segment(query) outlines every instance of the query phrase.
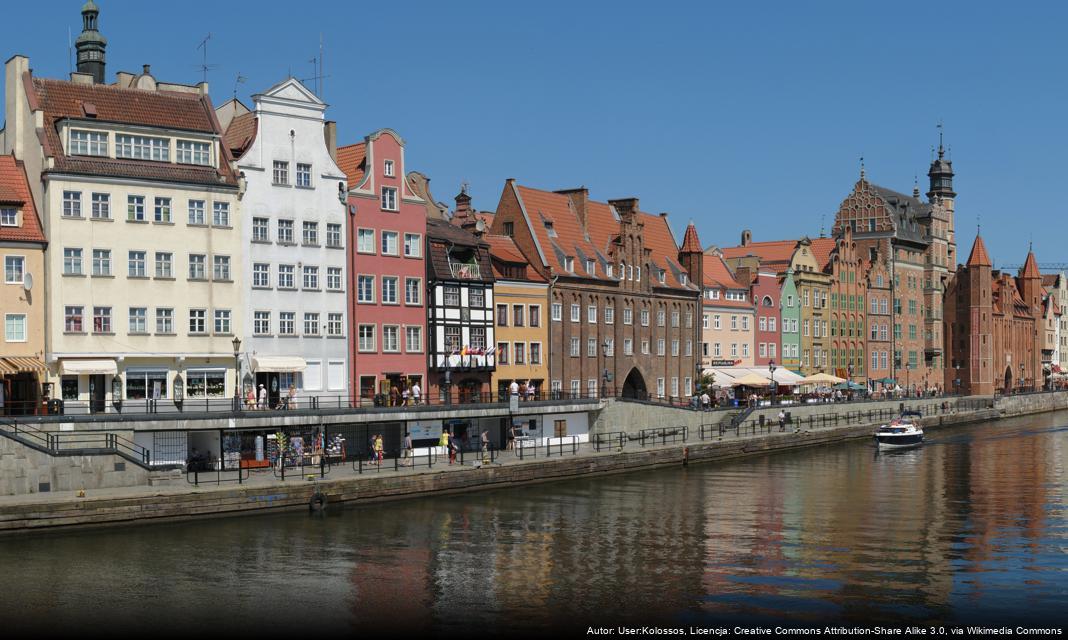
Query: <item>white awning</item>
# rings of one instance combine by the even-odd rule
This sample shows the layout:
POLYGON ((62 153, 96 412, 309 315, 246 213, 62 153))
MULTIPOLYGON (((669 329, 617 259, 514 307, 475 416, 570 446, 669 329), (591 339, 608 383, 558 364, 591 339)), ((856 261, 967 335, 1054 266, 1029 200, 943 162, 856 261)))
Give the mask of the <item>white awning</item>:
POLYGON ((252 358, 252 369, 256 372, 303 372, 307 367, 306 361, 302 357, 296 356, 260 356, 252 358))
POLYGON ((98 360, 62 360, 62 374, 67 375, 96 375, 100 374, 117 375, 117 366, 115 360, 107 359, 100 359, 98 360))
MULTIPOLYGON (((737 379, 750 375, 760 376, 770 383, 772 378, 770 370, 766 367, 757 367, 713 367, 704 369, 703 375, 713 375, 715 379, 714 386, 721 387, 728 387, 733 385, 737 379)), ((801 376, 783 367, 777 367, 774 373, 774 380, 778 385, 787 386, 794 386, 801 380, 801 376)))

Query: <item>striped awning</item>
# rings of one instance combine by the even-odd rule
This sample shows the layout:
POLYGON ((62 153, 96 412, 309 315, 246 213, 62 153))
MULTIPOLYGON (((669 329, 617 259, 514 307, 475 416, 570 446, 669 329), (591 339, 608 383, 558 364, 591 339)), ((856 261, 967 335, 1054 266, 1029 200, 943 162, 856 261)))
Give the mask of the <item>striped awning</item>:
POLYGON ((0 360, 0 371, 2 371, 5 364, 10 372, 17 373, 23 372, 36 373, 40 375, 44 374, 46 370, 44 363, 40 359, 29 357, 7 357, 0 360))
POLYGON ((0 375, 4 375, 13 374, 17 373, 17 370, 6 362, 4 359, 0 358, 0 375))

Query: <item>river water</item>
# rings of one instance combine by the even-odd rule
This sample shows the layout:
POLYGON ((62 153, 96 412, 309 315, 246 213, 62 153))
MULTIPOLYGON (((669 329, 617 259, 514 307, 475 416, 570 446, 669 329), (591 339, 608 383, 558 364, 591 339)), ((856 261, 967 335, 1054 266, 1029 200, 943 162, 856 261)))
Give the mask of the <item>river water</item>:
POLYGON ((879 455, 864 441, 721 464, 701 465, 359 507, 332 505, 325 516, 285 513, 0 540, 1 614, 6 632, 70 630, 96 634, 118 629, 189 637, 222 634, 307 636, 311 630, 367 635, 415 630, 528 632, 555 624, 585 634, 587 624, 659 623, 682 626, 737 622, 1033 625, 1068 618, 1068 491, 1068 414, 1058 413, 930 432, 924 448, 879 455))

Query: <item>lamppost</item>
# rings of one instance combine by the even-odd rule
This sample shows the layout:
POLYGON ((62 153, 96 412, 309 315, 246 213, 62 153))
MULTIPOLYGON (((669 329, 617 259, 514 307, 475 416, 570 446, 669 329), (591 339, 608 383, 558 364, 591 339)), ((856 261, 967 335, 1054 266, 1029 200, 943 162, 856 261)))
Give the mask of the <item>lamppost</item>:
POLYGON ((610 373, 607 365, 608 363, 607 358, 609 355, 609 343, 606 337, 602 342, 602 348, 603 366, 602 377, 601 398, 605 398, 607 393, 607 388, 610 377, 610 373))
POLYGON ((774 378, 774 374, 777 367, 776 366, 774 360, 769 361, 769 371, 771 379, 771 404, 775 406, 776 400, 776 394, 777 386, 774 378))
POLYGON ((241 341, 239 337, 235 336, 232 341, 233 350, 235 359, 235 377, 234 400, 234 411, 238 411, 240 407, 240 361, 239 357, 240 353, 241 341))

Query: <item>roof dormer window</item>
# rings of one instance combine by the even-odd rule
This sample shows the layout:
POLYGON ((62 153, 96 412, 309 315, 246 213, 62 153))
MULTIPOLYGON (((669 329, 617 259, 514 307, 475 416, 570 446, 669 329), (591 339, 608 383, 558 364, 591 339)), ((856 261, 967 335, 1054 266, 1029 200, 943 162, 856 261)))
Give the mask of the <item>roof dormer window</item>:
POLYGON ((570 273, 574 273, 574 257, 565 257, 565 270, 570 273))
POLYGON ((0 226, 10 227, 14 227, 18 226, 18 209, 14 208, 2 207, 4 208, 0 208, 0 226))
POLYGON ((591 275, 595 275, 595 261, 592 259, 586 259, 586 269, 587 273, 591 275))
POLYGON ((166 162, 170 160, 170 139, 119 134, 116 137, 116 157, 121 158, 158 161, 166 162))
POLYGON ((548 237, 553 238, 558 237, 553 225, 552 221, 544 220, 544 226, 547 232, 548 237))
POLYGON ((395 177, 394 162, 393 160, 387 160, 384 160, 383 173, 385 177, 395 177))
POLYGON ((687 274, 683 273, 684 274, 680 274, 680 282, 683 286, 687 285, 687 281, 688 279, 687 274))
POLYGON ((661 284, 665 284, 666 282, 666 270, 662 269, 660 269, 658 273, 658 277, 660 285, 661 284))
POLYGON ((70 135, 69 151, 70 155, 104 156, 108 156, 108 134, 105 132, 101 132, 81 130, 71 130, 70 135))

